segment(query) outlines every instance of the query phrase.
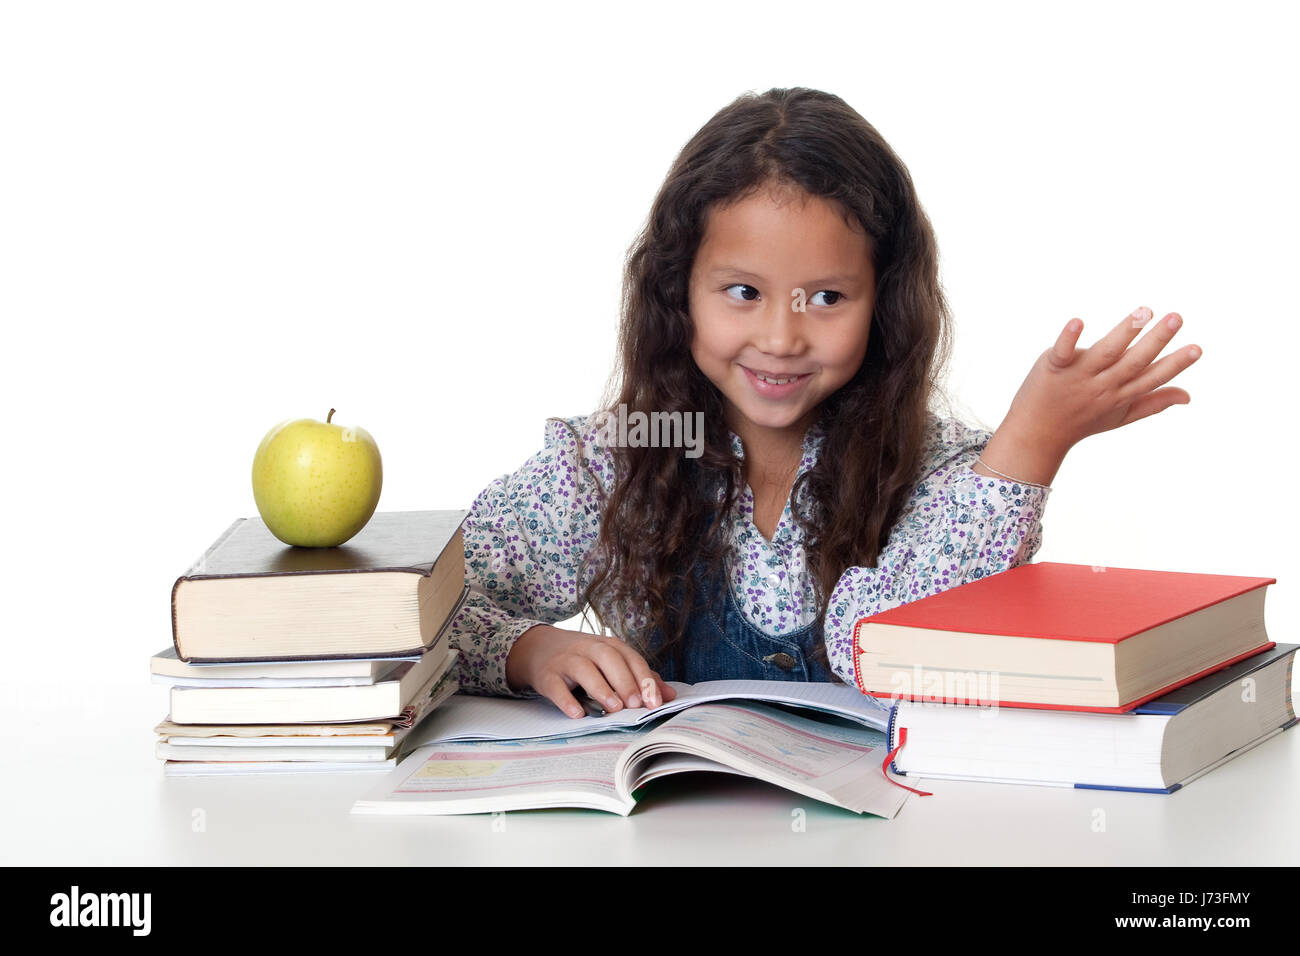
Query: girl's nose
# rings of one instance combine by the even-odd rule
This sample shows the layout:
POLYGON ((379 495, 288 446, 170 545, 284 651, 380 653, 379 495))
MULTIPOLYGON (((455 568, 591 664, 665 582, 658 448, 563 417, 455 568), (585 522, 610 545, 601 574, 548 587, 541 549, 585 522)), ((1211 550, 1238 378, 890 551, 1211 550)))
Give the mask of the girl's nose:
POLYGON ((796 311, 793 302, 777 300, 763 310, 759 318, 754 338, 754 345, 765 354, 779 355, 798 353, 804 344, 804 313, 796 311))

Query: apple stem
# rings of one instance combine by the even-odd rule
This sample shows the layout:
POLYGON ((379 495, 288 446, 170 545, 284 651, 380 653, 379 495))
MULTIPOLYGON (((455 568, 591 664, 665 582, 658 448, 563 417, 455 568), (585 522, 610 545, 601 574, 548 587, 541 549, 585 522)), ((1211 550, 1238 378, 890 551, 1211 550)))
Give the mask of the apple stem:
POLYGON ((332 416, 335 412, 335 409, 331 408, 327 416, 326 423, 330 423, 332 416))

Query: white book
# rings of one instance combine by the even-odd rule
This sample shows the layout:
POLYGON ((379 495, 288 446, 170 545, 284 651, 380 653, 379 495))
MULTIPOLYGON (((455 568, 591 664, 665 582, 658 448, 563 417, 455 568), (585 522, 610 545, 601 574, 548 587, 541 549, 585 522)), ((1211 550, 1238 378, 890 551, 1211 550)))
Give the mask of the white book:
POLYGON ((1123 713, 1101 713, 1066 710, 976 706, 905 700, 896 702, 887 732, 891 749, 899 748, 890 767, 896 773, 916 777, 1169 793, 1298 723, 1291 696, 1292 670, 1300 645, 1278 644, 1273 648, 1245 659, 1123 713))
POLYGON ((249 739, 266 736, 319 737, 383 736, 394 733, 400 724, 392 720, 365 722, 269 724, 178 724, 168 719, 162 719, 154 728, 156 733, 165 737, 176 736, 189 738, 222 737, 249 739))
POLYGON ((187 663, 179 659, 172 645, 150 657, 151 674, 165 677, 209 679, 223 677, 245 678, 249 677, 304 678, 326 677, 330 678, 351 677, 373 683, 398 660, 418 660, 421 655, 415 654, 400 658, 360 658, 289 661, 249 661, 214 663, 187 663))
POLYGON ((403 661, 395 667, 386 680, 367 686, 321 687, 170 687, 170 721, 179 724, 338 722, 352 720, 374 720, 400 716, 406 707, 416 702, 417 692, 451 669, 458 655, 445 641, 441 641, 418 661, 403 661))
MULTIPOLYGON (((186 737, 170 734, 157 738, 156 755, 164 761, 164 773, 168 775, 197 775, 311 772, 362 769, 393 769, 406 751, 405 743, 412 729, 457 691, 459 684, 449 671, 433 680, 426 699, 413 713, 413 727, 392 727, 387 734, 338 734, 310 736, 311 731, 340 729, 329 725, 286 725, 269 728, 283 732, 276 736, 237 736, 249 728, 232 725, 222 729, 231 731, 231 735, 213 735, 211 726, 201 728, 205 736, 186 737)), ((170 729, 183 729, 178 725, 164 722, 170 729)))
POLYGON ((211 775, 231 775, 273 773, 322 773, 390 771, 396 764, 396 757, 385 761, 373 763, 347 763, 300 761, 288 762, 247 762, 229 763, 194 761, 164 761, 163 773, 168 776, 211 775))
MULTIPOLYGON (((159 741, 184 750, 217 747, 226 749, 249 750, 291 747, 323 752, 364 747, 390 750, 407 730, 400 730, 381 735, 293 736, 284 735, 252 737, 222 736, 191 737, 175 735, 160 736, 159 741)), ((192 759, 181 757, 177 759, 192 759)))
POLYGON ((179 677, 153 674, 150 682, 171 687, 195 687, 208 688, 231 687, 321 687, 370 686, 389 678, 400 663, 389 661, 379 678, 350 676, 332 677, 323 676, 293 677, 259 676, 251 673, 247 676, 179 677))
POLYGON ((190 761, 252 761, 256 762, 277 761, 373 762, 387 760, 391 755, 389 747, 348 747, 314 748, 289 746, 269 747, 180 746, 160 740, 156 743, 156 755, 163 759, 190 761))

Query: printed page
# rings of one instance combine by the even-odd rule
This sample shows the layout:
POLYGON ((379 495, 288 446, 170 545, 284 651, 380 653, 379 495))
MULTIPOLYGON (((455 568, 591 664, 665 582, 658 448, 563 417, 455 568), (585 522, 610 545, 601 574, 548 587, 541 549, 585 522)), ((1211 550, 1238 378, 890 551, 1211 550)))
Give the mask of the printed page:
POLYGON ((616 773, 632 778, 640 776, 639 761, 665 753, 688 753, 710 759, 776 785, 859 812, 869 812, 889 819, 896 815, 909 793, 885 778, 881 766, 887 753, 884 734, 872 728, 851 726, 810 719, 759 704, 739 701, 732 703, 712 703, 695 706, 654 729, 622 761, 616 773))
POLYGON ((628 709, 599 717, 570 718, 546 698, 528 699, 483 696, 460 693, 453 696, 415 730, 407 745, 411 750, 431 743, 461 740, 508 740, 571 737, 645 725, 703 702, 727 699, 749 699, 796 705, 838 715, 881 730, 887 726, 889 706, 844 684, 825 682, 748 681, 728 680, 697 683, 668 682, 677 692, 677 698, 651 711, 645 708, 628 709))
POLYGON ((405 759, 385 781, 353 804, 352 813, 431 814, 479 813, 549 807, 575 807, 605 810, 626 815, 632 809, 632 801, 619 799, 613 771, 621 755, 641 737, 638 732, 613 732, 599 735, 538 741, 499 742, 495 741, 455 742, 426 745, 405 759))

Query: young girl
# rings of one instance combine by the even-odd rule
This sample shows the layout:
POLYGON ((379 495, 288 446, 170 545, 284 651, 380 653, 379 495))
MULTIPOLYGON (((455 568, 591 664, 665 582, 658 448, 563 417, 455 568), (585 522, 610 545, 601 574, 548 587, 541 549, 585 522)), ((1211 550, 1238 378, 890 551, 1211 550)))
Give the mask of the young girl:
POLYGON ((1088 350, 1075 348, 1083 323, 1073 318, 1037 360, 995 433, 931 412, 950 344, 950 317, 937 272, 936 240, 904 165, 875 129, 836 95, 796 87, 744 95, 715 115, 681 151, 659 193, 626 267, 618 366, 599 414, 548 420, 544 450, 479 494, 464 525, 469 598, 451 625, 462 689, 475 693, 548 698, 573 718, 585 714, 576 696, 584 692, 608 710, 658 706, 676 695, 666 680, 771 679, 854 682, 850 632, 857 619, 1022 564, 1038 551, 1049 486, 1067 451, 1080 440, 1191 400, 1181 388, 1159 388, 1199 357, 1194 345, 1153 362, 1182 321, 1172 312, 1130 349, 1152 313, 1139 308, 1088 350), (680 433, 649 435, 608 425, 639 414, 659 423, 702 420, 703 443, 684 449, 680 433), (601 635, 553 627, 588 606, 597 614, 601 635))

